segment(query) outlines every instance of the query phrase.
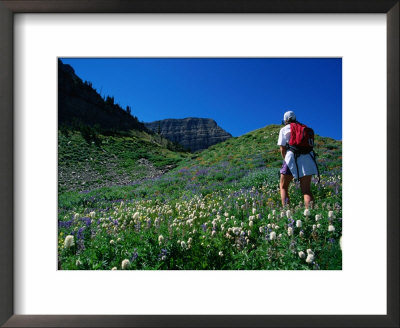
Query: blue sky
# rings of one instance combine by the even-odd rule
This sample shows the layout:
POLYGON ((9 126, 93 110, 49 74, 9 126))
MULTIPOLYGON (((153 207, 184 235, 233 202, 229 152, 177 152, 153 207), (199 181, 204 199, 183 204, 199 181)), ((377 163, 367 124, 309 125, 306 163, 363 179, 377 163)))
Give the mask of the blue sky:
POLYGON ((94 88, 103 95, 114 96, 116 102, 124 108, 128 105, 132 107, 132 114, 138 117, 140 121, 147 122, 169 118, 201 117, 214 119, 220 126, 235 137, 270 124, 280 124, 285 111, 293 109, 299 121, 313 128, 316 134, 342 140, 342 62, 340 58, 61 58, 63 62, 72 66, 79 77, 92 83, 94 88))

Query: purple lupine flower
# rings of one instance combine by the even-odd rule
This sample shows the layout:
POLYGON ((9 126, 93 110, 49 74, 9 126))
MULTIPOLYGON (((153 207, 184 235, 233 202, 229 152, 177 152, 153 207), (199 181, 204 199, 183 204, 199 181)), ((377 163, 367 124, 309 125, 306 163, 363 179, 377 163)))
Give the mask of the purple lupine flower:
POLYGON ((77 235, 77 239, 78 253, 79 253, 85 249, 84 241, 84 237, 83 232, 85 229, 85 227, 82 227, 78 230, 77 235))
POLYGON ((81 221, 85 223, 87 227, 91 225, 91 218, 89 217, 84 217, 80 219, 81 221))
POLYGON ((59 228, 70 228, 73 222, 72 220, 68 221, 59 221, 58 224, 59 228))
POLYGON ((136 260, 138 256, 137 249, 135 248, 131 258, 131 261, 129 262, 132 262, 136 260))
POLYGON ((83 233, 83 232, 85 228, 86 227, 82 227, 78 230, 77 235, 77 239, 80 240, 78 239, 82 239, 84 238, 83 233))

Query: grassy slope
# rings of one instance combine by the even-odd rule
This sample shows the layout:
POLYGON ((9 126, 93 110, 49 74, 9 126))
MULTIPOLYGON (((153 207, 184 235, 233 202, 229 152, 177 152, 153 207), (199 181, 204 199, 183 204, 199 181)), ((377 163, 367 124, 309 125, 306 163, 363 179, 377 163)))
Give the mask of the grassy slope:
POLYGON ((86 190, 111 185, 126 184, 150 176, 159 175, 161 170, 169 166, 174 166, 188 155, 186 153, 171 151, 166 147, 173 147, 170 143, 156 135, 150 135, 144 132, 132 131, 129 136, 111 136, 97 135, 97 142, 85 140, 80 132, 71 130, 67 131, 58 132, 59 170, 59 193, 71 190, 86 190), (137 164, 137 161, 142 158, 147 159, 152 165, 137 164))
MULTIPOLYGON (((240 166, 252 169, 262 167, 279 167, 282 163, 282 161, 277 142, 279 131, 282 126, 276 125, 270 125, 248 133, 240 137, 232 138, 226 141, 213 146, 197 155, 193 156, 191 160, 186 161, 184 165, 192 166, 194 163, 204 166, 210 166, 218 164, 222 162, 228 162, 234 166, 240 166)), ((341 169, 341 142, 330 138, 315 136, 315 152, 319 155, 318 160, 321 172, 334 169, 341 169)))
MULTIPOLYGON (((95 203, 100 199, 106 200, 151 197, 149 196, 177 199, 183 194, 200 194, 205 195, 232 185, 235 189, 257 187, 266 182, 274 184, 278 182, 278 169, 282 162, 276 143, 280 125, 270 125, 237 138, 232 138, 222 143, 213 146, 199 154, 191 154, 175 153, 159 147, 149 141, 131 138, 103 138, 101 148, 86 144, 82 138, 76 135, 72 145, 67 145, 68 141, 61 136, 60 141, 60 167, 71 165, 76 169, 90 165, 91 169, 99 172, 97 176, 100 181, 94 183, 90 182, 83 186, 78 185, 78 190, 91 190, 95 187, 116 185, 125 183, 115 183, 115 172, 128 176, 127 180, 133 181, 145 175, 135 163, 138 158, 145 157, 152 161, 156 167, 171 163, 177 163, 177 167, 159 178, 124 187, 99 188, 87 194, 67 193, 60 198, 60 206, 67 210, 71 205, 95 203), (109 162, 118 168, 107 172, 109 162), (108 185, 99 183, 108 179, 108 185), (141 146, 137 147, 138 142, 141 146)), ((341 173, 341 141, 316 136, 316 150, 319 155, 318 161, 321 174, 332 173, 341 173)))

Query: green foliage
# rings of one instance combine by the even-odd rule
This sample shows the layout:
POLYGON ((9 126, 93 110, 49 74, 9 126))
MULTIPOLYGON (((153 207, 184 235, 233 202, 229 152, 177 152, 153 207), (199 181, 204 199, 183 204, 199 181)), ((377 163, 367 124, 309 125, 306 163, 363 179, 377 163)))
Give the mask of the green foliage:
MULTIPOLYGON (((59 130, 58 138, 59 192, 75 190, 86 190, 104 186, 133 183, 146 177, 151 173, 160 175, 163 168, 176 166, 182 159, 186 157, 187 153, 170 150, 156 141, 154 136, 143 132, 121 132, 115 135, 106 135, 99 133, 97 129, 82 125, 79 131, 71 130, 65 127, 59 130), (146 159, 150 161, 150 165, 141 165, 136 162, 141 159, 146 159)), ((169 148, 174 149, 171 144, 169 148)))
POLYGON ((82 136, 86 141, 88 143, 94 142, 97 145, 101 144, 100 143, 100 141, 98 133, 96 129, 92 127, 88 126, 82 125, 80 131, 82 136))
POLYGON ((241 180, 239 185, 244 188, 260 187, 261 186, 265 183, 275 183, 275 185, 278 181, 279 170, 278 169, 270 168, 264 168, 266 169, 261 169, 252 171, 244 177, 241 180))

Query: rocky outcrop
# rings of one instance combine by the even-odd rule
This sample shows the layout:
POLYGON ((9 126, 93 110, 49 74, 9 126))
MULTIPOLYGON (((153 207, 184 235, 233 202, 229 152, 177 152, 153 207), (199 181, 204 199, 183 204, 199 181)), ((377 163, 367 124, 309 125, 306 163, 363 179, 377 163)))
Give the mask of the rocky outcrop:
POLYGON ((217 124, 213 119, 201 118, 186 118, 184 119, 167 119, 144 124, 147 128, 171 141, 179 144, 193 152, 205 149, 213 145, 226 140, 233 136, 227 132, 217 125, 217 124))
POLYGON ((58 124, 78 127, 82 124, 88 126, 97 127, 103 130, 115 131, 128 130, 133 130, 148 131, 143 123, 139 122, 137 118, 133 116, 129 113, 130 109, 124 110, 119 105, 114 103, 114 97, 109 97, 103 98, 92 86, 90 82, 84 82, 75 74, 74 70, 70 65, 64 64, 59 59, 58 64, 58 124))

